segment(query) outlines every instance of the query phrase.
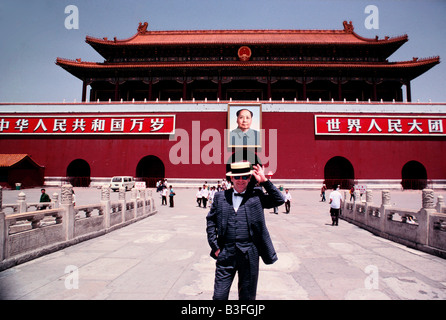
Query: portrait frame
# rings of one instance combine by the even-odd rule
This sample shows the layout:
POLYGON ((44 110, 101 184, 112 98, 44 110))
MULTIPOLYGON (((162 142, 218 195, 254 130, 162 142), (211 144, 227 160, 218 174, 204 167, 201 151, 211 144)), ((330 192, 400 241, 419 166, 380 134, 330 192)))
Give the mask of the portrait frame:
POLYGON ((228 148, 260 148, 262 144, 262 134, 261 136, 262 128, 262 105, 258 103, 236 103, 232 104, 228 104, 227 121, 227 144, 228 148), (252 113, 252 121, 248 132, 246 132, 246 138, 243 137, 242 131, 238 128, 237 117, 237 112, 245 109, 248 110, 252 113))

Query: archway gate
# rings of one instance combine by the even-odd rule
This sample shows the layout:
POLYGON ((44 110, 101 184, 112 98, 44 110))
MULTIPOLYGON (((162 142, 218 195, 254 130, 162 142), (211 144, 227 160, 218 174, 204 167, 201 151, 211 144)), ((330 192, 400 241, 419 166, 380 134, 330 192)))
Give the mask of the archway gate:
POLYGON ((354 170, 353 166, 350 161, 343 157, 339 156, 335 156, 329 160, 326 164, 324 168, 324 183, 329 189, 333 188, 338 185, 339 185, 341 189, 350 189, 355 183, 355 179, 354 170))
POLYGON ((146 186, 152 188, 156 186, 156 182, 161 179, 165 179, 165 168, 164 164, 161 159, 154 155, 146 156, 140 160, 136 168, 136 172, 135 176, 137 180, 146 182, 146 186))

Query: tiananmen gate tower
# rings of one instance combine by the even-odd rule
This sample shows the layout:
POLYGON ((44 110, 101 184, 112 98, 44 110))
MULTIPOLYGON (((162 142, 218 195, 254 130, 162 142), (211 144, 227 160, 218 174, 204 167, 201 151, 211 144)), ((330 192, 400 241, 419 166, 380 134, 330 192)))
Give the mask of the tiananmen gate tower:
POLYGON ((410 81, 427 71, 439 62, 439 57, 398 62, 388 62, 388 58, 409 39, 406 35, 393 38, 377 39, 367 39, 356 34, 352 24, 345 21, 343 30, 252 30, 180 31, 147 31, 147 23, 140 25, 136 34, 127 40, 86 38, 87 42, 106 60, 102 63, 84 62, 80 59, 75 60, 57 59, 57 64, 81 80, 84 85, 82 101, 86 101, 86 86, 91 85, 90 101, 118 101, 122 99, 126 101, 181 100, 231 100, 294 100, 341 100, 403 101, 401 86, 407 86, 407 101, 411 102, 410 81))
MULTIPOLYGON (((83 82, 81 103, 21 104, 0 104, 0 146, 4 153, 28 155, 45 170, 45 184, 52 185, 68 180, 77 186, 108 182, 111 176, 129 175, 153 185, 157 179, 167 178, 171 184, 199 185, 206 181, 223 180, 228 162, 243 159, 264 164, 275 182, 291 187, 320 188, 322 184, 340 184, 344 189, 358 183, 369 187, 446 188, 445 144, 446 120, 444 103, 413 103, 411 96, 411 81, 441 62, 439 57, 411 58, 405 61, 389 62, 389 57, 408 41, 408 36, 365 38, 355 33, 352 22, 344 21, 342 30, 211 30, 149 31, 147 23, 140 23, 136 34, 125 40, 87 37, 86 42, 104 58, 104 62, 88 62, 81 59, 57 58, 56 64, 83 82), (235 111, 248 109, 253 117, 252 129, 259 133, 257 142, 236 144, 230 138, 236 124, 235 111)), ((1 171, 0 183, 11 183, 6 169, 1 171)))

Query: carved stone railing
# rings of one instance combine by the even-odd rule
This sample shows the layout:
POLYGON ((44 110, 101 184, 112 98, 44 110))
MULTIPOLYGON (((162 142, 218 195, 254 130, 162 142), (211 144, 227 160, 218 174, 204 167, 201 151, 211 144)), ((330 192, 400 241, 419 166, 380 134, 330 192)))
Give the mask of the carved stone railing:
POLYGON ((120 190, 119 200, 114 202, 110 201, 110 189, 108 185, 103 186, 101 190, 101 198, 99 203, 88 205, 74 206, 72 199, 72 185, 64 185, 61 189, 61 200, 59 205, 58 194, 53 195, 53 199, 45 210, 27 211, 31 207, 38 208, 40 204, 26 203, 26 197, 24 193, 20 193, 16 204, 2 204, 2 189, 0 188, 0 235, 0 271, 15 265, 88 239, 99 236, 132 223, 156 213, 154 202, 152 197, 151 190, 145 189, 132 189, 130 201, 126 200, 124 189, 120 190), (6 215, 3 208, 12 208, 14 213, 6 215))
MULTIPOLYGON (((414 210, 392 207, 390 200, 390 191, 386 190, 382 190, 382 196, 381 205, 374 204, 372 191, 366 190, 366 201, 347 201, 347 193, 344 193, 344 200, 342 206, 342 213, 341 218, 384 238, 433 254, 446 258, 446 209, 442 196, 437 196, 437 202, 435 205, 433 189, 424 189, 422 192, 422 207, 418 210, 414 210)), ((361 199, 357 195, 356 199, 361 199)))
POLYGON ((52 197, 51 202, 44 202, 46 203, 38 202, 26 202, 26 194, 23 192, 19 192, 16 203, 8 204, 3 204, 0 211, 4 211, 7 214, 10 210, 10 213, 21 213, 31 211, 30 209, 34 207, 36 211, 43 209, 47 209, 58 208, 59 200, 59 195, 55 192, 52 197))

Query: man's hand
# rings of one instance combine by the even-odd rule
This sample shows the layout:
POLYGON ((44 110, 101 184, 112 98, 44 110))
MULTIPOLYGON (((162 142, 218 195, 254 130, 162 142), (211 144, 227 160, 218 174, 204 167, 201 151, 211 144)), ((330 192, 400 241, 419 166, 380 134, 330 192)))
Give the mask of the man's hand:
POLYGON ((268 180, 265 175, 263 166, 259 165, 253 165, 254 172, 253 173, 254 176, 259 183, 265 182, 268 180))
POLYGON ((220 252, 220 249, 218 249, 215 253, 215 255, 217 258, 220 252))

